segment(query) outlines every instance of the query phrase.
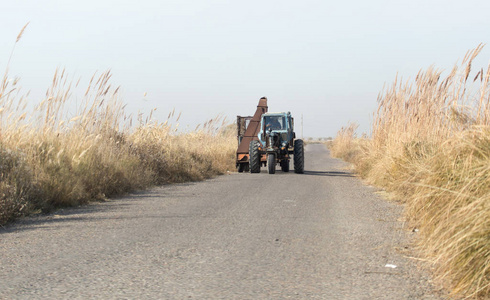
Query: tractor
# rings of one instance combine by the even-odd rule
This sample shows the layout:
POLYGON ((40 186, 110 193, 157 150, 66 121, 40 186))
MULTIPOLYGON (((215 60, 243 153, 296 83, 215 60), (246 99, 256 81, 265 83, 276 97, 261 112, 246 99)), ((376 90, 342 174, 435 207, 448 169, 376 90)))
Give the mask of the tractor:
POLYGON ((259 101, 255 115, 252 117, 237 117, 238 133, 237 166, 238 172, 250 171, 252 173, 260 173, 261 166, 267 166, 269 174, 275 174, 277 164, 279 164, 283 172, 289 172, 290 166, 291 154, 293 157, 295 173, 304 173, 304 145, 302 139, 295 139, 294 122, 290 112, 268 113, 267 98, 263 97, 259 101))

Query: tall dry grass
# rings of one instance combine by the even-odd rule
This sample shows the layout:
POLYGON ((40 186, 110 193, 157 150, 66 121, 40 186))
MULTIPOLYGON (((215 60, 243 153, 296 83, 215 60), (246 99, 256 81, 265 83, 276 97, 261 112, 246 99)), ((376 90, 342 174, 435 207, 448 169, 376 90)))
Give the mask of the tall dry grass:
MULTIPOLYGON (((119 97, 119 88, 110 85, 111 74, 107 72, 93 76, 81 95, 76 95, 80 82, 72 82, 63 69, 56 72, 44 98, 31 110, 27 100, 28 96, 21 93, 18 79, 9 78, 7 65, 0 87, 0 225, 23 215, 37 211, 46 211, 56 207, 79 205, 92 200, 98 200, 154 185, 175 182, 202 180, 234 169, 234 154, 236 143, 234 132, 229 130, 221 117, 211 119, 201 128, 191 132, 179 132, 176 125, 171 125, 174 113, 164 123, 153 120, 151 116, 144 120, 140 115, 136 121, 126 115, 119 97)), ((20 40, 24 27, 16 42, 20 40)))
POLYGON ((406 215, 413 226, 421 229, 417 245, 420 252, 435 268, 435 275, 438 282, 447 286, 456 297, 490 297, 490 94, 489 90, 490 68, 477 70, 476 74, 471 72, 472 62, 482 49, 482 45, 467 53, 461 64, 456 66, 446 75, 432 67, 418 73, 413 81, 402 82, 397 78, 391 87, 379 96, 370 139, 354 139, 353 128, 341 130, 332 145, 332 153, 351 160, 360 174, 370 182, 385 188, 406 204, 406 215), (345 156, 345 152, 356 154, 345 156))
POLYGON ((351 122, 347 126, 343 127, 338 131, 336 136, 334 140, 330 143, 329 147, 332 155, 341 159, 352 162, 359 157, 360 145, 359 147, 360 139, 356 136, 356 131, 360 125, 351 122))

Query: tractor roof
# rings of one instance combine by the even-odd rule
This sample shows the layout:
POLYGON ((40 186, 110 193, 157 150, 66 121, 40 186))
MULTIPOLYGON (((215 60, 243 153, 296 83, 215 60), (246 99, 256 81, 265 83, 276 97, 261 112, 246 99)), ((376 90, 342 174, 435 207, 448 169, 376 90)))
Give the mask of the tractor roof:
POLYGON ((267 113, 262 114, 267 116, 271 115, 286 115, 290 112, 269 112, 267 113))

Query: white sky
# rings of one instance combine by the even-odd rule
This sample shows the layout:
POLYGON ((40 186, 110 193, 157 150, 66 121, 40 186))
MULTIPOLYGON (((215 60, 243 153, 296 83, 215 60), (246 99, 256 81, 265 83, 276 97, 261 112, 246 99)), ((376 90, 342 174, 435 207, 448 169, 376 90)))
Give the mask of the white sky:
MULTIPOLYGON (((21 41, 17 44, 10 68, 10 75, 21 77, 21 85, 40 101, 51 81, 56 67, 64 68, 73 76, 88 81, 95 71, 113 70, 112 84, 121 86, 123 102, 127 103, 127 113, 148 112, 156 106, 156 117, 164 121, 173 108, 182 112, 181 127, 192 127, 221 113, 233 121, 237 115, 253 115, 260 96, 268 96, 270 111, 291 111, 296 120, 297 132, 301 131, 299 119, 304 115, 304 135, 315 137, 334 136, 337 130, 349 121, 359 121, 361 131, 369 131, 371 116, 376 107, 377 96, 385 83, 391 84, 397 72, 405 78, 412 77, 421 69, 433 64, 442 69, 450 69, 469 50, 490 40, 490 1, 372 0, 317 1, 313 0, 292 1, 158 0, 129 1, 125 0, 76 0, 0 0, 0 71, 4 69, 17 35, 26 22, 30 23, 21 41)), ((490 51, 489 44, 480 56, 480 67, 488 64, 490 51)))

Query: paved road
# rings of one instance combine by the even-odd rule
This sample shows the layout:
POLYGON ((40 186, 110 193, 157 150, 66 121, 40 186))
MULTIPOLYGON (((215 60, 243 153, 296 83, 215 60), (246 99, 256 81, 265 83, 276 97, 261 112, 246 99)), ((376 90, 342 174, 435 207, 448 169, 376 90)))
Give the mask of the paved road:
POLYGON ((209 299, 435 299, 426 278, 404 254, 410 232, 402 230, 403 223, 399 219, 401 208, 376 197, 373 188, 367 187, 345 170, 343 162, 330 158, 324 145, 309 145, 306 149, 305 175, 278 172, 268 176, 264 167, 261 174, 232 174, 203 182, 168 186, 139 193, 114 201, 61 211, 51 215, 28 218, 0 230, 0 299, 209 299), (387 268, 385 264, 394 264, 396 268, 387 268))

